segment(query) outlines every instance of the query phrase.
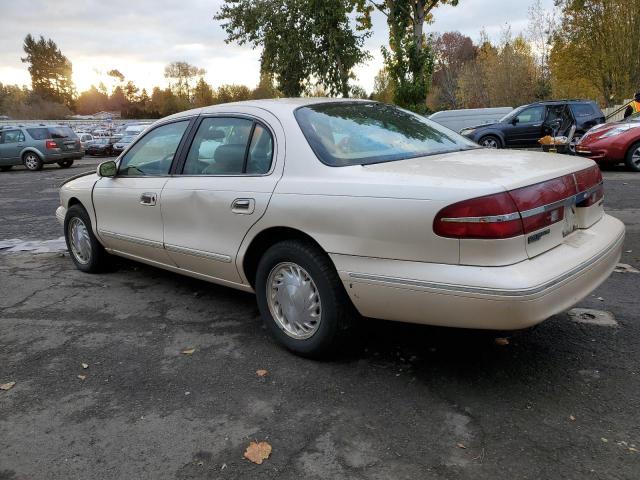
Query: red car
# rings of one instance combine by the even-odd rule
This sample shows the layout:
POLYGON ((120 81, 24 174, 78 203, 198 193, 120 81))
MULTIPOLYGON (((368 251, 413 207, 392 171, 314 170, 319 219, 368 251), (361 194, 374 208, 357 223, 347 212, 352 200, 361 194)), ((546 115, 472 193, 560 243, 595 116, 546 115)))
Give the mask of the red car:
POLYGON ((628 168, 634 171, 640 172, 640 114, 636 114, 622 121, 597 126, 592 128, 584 135, 576 146, 576 153, 590 158, 599 163, 618 163, 625 162, 628 168))

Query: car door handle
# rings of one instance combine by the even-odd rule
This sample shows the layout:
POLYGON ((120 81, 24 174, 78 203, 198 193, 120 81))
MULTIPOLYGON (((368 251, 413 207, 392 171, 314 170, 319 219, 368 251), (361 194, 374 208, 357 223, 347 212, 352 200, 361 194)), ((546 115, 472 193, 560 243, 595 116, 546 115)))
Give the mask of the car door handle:
POLYGON ((140 200, 140 204, 147 206, 154 206, 156 205, 157 197, 156 193, 152 192, 146 192, 141 195, 140 200))
POLYGON ((231 209, 233 213, 240 214, 252 214, 255 209, 255 200, 252 198, 238 198, 233 201, 231 205, 231 209))

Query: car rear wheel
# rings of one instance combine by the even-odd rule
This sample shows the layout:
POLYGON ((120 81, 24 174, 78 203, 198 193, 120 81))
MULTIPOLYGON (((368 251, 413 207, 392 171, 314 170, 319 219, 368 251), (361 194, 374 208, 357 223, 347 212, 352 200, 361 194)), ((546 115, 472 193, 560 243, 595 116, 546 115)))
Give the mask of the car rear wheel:
POLYGON ((501 143, 499 138, 495 136, 491 135, 488 135, 481 138, 478 143, 482 146, 486 148, 494 149, 498 149, 501 148, 501 143))
POLYGON ((72 259, 77 268, 83 272, 92 273, 96 273, 102 271, 107 259, 108 255, 104 248, 98 241, 92 231, 90 218, 85 209, 80 205, 77 204, 70 207, 67 211, 64 224, 65 236, 66 243, 72 259))
POLYGON ((8 166, 0 166, 0 171, 5 172, 11 170, 12 166, 10 165, 8 166))
POLYGON ((629 150, 627 154, 625 163, 627 167, 631 170, 636 172, 640 172, 640 141, 632 146, 629 150))
POLYGON ((335 269, 327 255, 311 243, 297 240, 288 240, 276 244, 269 248, 259 262, 256 275, 256 290, 259 309, 267 327, 276 340, 290 350, 300 355, 315 358, 324 356, 334 351, 347 336, 354 314, 354 310, 335 269))
POLYGON ((62 168, 68 168, 72 166, 74 162, 74 160, 72 159, 70 160, 66 160, 58 162, 56 163, 62 168))
POLYGON ((26 168, 31 171, 36 171, 41 170, 43 166, 43 162, 38 155, 32 152, 28 152, 23 155, 23 163, 26 168))

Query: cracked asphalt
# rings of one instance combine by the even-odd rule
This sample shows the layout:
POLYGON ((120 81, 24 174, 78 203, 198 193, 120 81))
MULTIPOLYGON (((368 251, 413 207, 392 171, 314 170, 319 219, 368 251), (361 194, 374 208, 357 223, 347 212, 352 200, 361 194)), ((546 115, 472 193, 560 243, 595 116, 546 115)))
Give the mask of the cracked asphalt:
MULTIPOLYGON (((563 313, 533 329, 508 335, 507 346, 494 342, 500 334, 426 327, 367 320, 360 323, 355 346, 334 361, 316 362, 295 357, 274 344, 261 324, 253 296, 123 260, 115 260, 112 272, 91 276, 77 271, 68 256, 61 253, 0 253, 0 383, 17 382, 11 390, 0 390, 0 479, 254 479, 640 479, 640 303, 638 274, 617 273, 578 306, 608 311, 615 316, 617 327, 573 322, 563 313), (243 459, 243 451, 252 440, 270 442, 273 454, 260 466, 243 459), (268 376, 257 377, 257 369, 267 369, 268 376), (192 355, 180 353, 194 347, 192 355)), ((67 171, 52 165, 37 173, 18 169, 0 175, 0 239, 51 240, 63 235, 53 215, 58 203, 57 186, 63 178, 95 167, 97 160, 82 160, 67 171)), ((620 169, 605 171, 608 211, 626 222, 628 229, 623 262, 640 269, 640 176, 620 169)))

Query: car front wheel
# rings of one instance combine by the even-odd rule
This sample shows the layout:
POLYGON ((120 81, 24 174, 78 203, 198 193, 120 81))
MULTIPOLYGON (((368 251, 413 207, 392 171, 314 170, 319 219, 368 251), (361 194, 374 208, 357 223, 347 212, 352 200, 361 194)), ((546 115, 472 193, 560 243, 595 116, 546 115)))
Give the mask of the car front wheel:
POLYGON ((104 248, 98 241, 92 232, 91 223, 89 216, 85 209, 80 205, 77 204, 70 207, 67 211, 64 224, 65 238, 68 250, 74 263, 79 270, 89 273, 96 273, 102 270, 108 255, 104 248))
POLYGON ((288 240, 276 244, 269 248, 260 260, 256 275, 256 291, 259 309, 267 327, 276 340, 290 350, 300 355, 310 357, 321 357, 333 352, 347 336, 354 315, 354 311, 335 269, 327 255, 312 243, 296 240, 288 240))
POLYGON ((62 168, 68 168, 72 166, 74 162, 74 160, 70 159, 72 160, 66 160, 58 162, 56 163, 62 168))
POLYGON ((640 172, 640 141, 632 146, 629 150, 627 154, 625 163, 627 167, 631 170, 635 172, 640 172))
POLYGON ((478 143, 483 147, 491 149, 497 149, 501 148, 501 143, 499 139, 495 136, 491 135, 487 135, 489 136, 482 137, 478 143))
POLYGON ((41 170, 43 166, 43 162, 38 155, 32 152, 26 152, 23 157, 23 163, 26 168, 31 171, 36 171, 41 170))

